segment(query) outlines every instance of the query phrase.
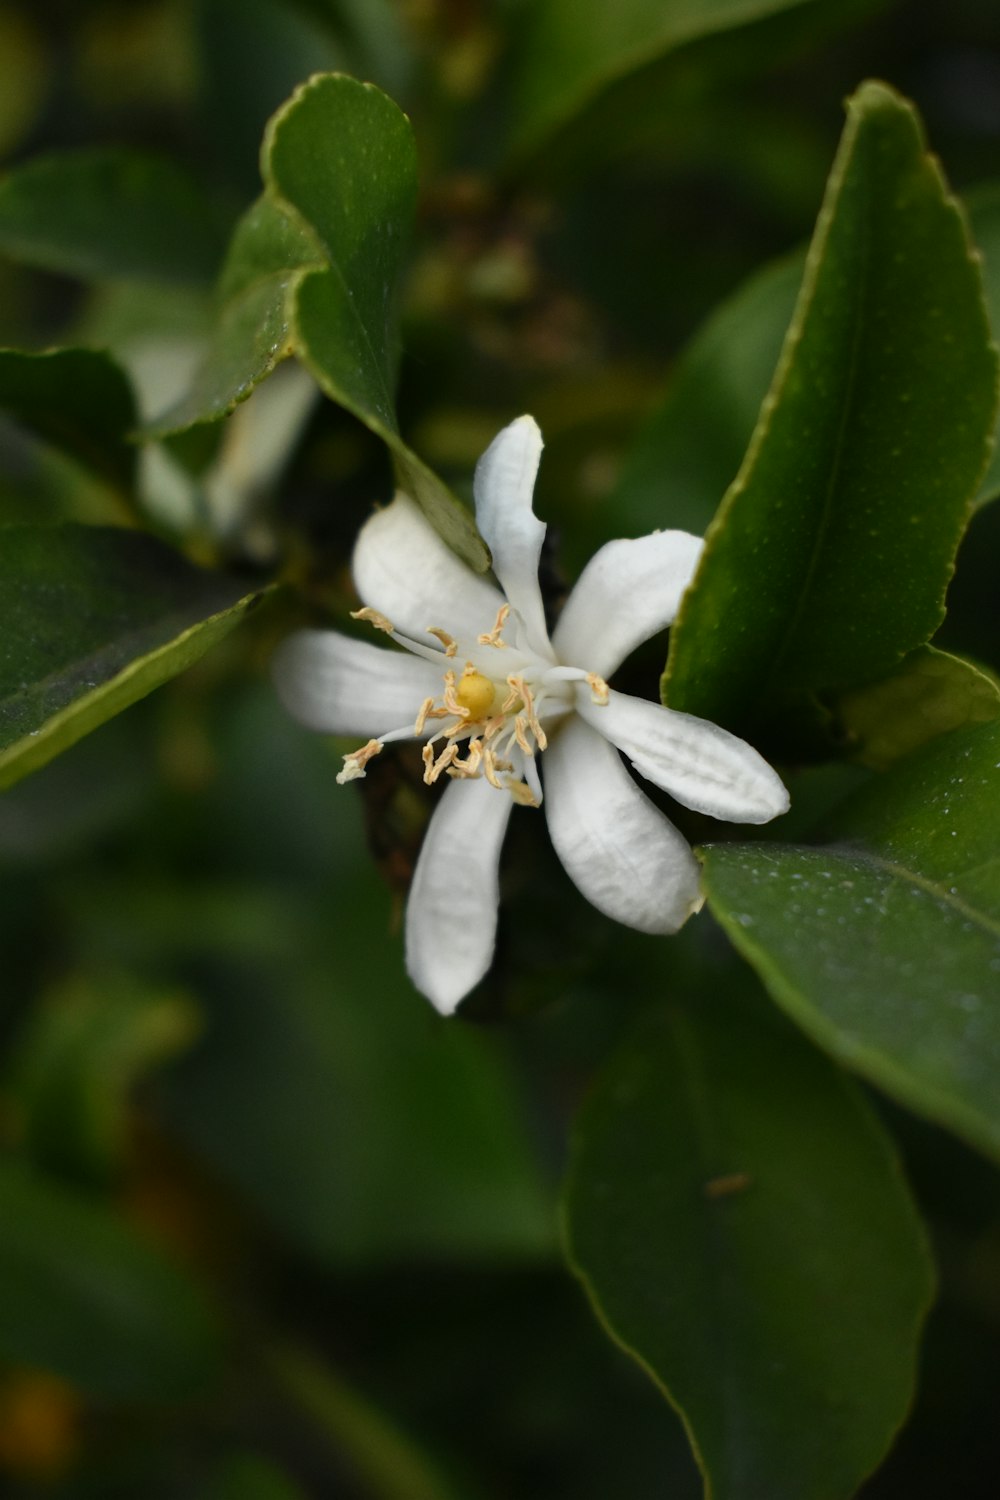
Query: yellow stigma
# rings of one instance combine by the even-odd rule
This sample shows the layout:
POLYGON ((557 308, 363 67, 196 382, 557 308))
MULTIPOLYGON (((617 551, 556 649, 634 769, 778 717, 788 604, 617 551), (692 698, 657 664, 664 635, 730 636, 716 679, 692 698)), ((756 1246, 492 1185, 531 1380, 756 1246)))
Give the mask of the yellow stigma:
POLYGON ((469 715, 472 720, 480 720, 487 716, 493 704, 495 693, 495 685, 490 679, 475 671, 467 670, 457 682, 455 689, 455 697, 460 704, 469 711, 469 715))

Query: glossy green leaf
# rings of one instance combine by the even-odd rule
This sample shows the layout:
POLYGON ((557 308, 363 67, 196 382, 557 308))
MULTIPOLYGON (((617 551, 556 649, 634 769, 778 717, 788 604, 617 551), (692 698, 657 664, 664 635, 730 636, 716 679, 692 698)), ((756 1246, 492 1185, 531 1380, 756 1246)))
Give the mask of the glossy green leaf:
POLYGON ((939 1122, 993 1156, 1000 1155, 1000 796, 1000 724, 993 722, 939 738, 873 781, 847 804, 826 831, 835 842, 821 848, 771 844, 710 846, 704 853, 706 890, 712 910, 779 1003, 826 1050, 909 1107, 939 1122))
POLYGON ((880 1460, 906 1413, 914 1382, 918 1335, 933 1289, 925 1237, 887 1137, 846 1075, 759 1006, 743 985, 722 983, 689 1005, 670 1004, 647 1016, 605 1074, 579 1120, 568 1185, 566 1212, 570 1256, 607 1328, 658 1382, 682 1416, 712 1500, 847 1500, 880 1460))
POLYGON ((845 694, 835 705, 837 727, 857 761, 880 771, 938 735, 972 724, 989 722, 1000 716, 1000 689, 995 680, 970 662, 925 645, 910 654, 892 674, 845 694))
MULTIPOLYGON (((982 187, 968 197, 967 206, 972 236, 983 260, 983 278, 985 295, 995 341, 1000 341, 1000 184, 982 187)), ((980 505, 996 499, 1000 494, 1000 424, 994 431, 994 443, 989 465, 977 491, 976 504, 980 505)))
POLYGON ((130 1402, 177 1399, 195 1393, 215 1372, 220 1351, 220 1327, 198 1288, 175 1266, 98 1203, 9 1163, 0 1164, 0 1359, 52 1371, 101 1399, 130 1402))
POLYGON ((131 489, 136 451, 125 439, 135 424, 135 405, 131 387, 125 373, 106 353, 84 349, 61 349, 39 354, 0 349, 0 408, 37 436, 65 452, 117 488, 126 491, 131 489))
POLYGON ((797 258, 774 263, 755 275, 715 313, 691 343, 673 373, 664 401, 640 431, 607 504, 625 536, 656 528, 676 527, 703 534, 741 465, 775 370, 802 279, 802 262, 797 258))
POLYGON ((0 660, 0 788, 11 784, 191 664, 236 625, 256 598, 242 582, 200 570, 151 537, 123 529, 69 525, 54 527, 23 525, 0 528, 0 637, 5 645, 0 660))
POLYGON ((883 85, 870 83, 849 102, 846 129, 813 240, 795 316, 747 457, 709 532, 706 554, 674 628, 663 690, 670 704, 740 730, 764 745, 781 741, 781 717, 807 715, 812 697, 842 691, 883 674, 932 634, 943 617, 944 595, 974 489, 983 467, 996 408, 996 352, 991 346, 977 263, 970 254, 962 218, 925 146, 914 110, 883 85))
POLYGON ((40 1167, 84 1182, 108 1180, 122 1167, 129 1141, 129 1110, 134 1086, 145 1074, 187 1048, 200 1031, 199 1013, 188 997, 177 990, 155 989, 128 976, 110 975, 98 980, 81 976, 51 992, 27 1014, 5 1070, 3 1090, 8 1113, 22 1150, 40 1167))
POLYGON ((9 171, 0 183, 0 254, 40 267, 87 280, 138 279, 174 283, 205 283, 216 273, 224 247, 222 229, 211 198, 173 161, 119 148, 66 151, 39 157, 9 171))
POLYGON ((537 149, 543 140, 623 76, 635 72, 687 43, 753 22, 802 4, 804 0, 623 0, 612 6, 597 0, 536 0, 523 9, 523 30, 518 44, 514 85, 515 126, 513 148, 517 153, 537 149))
POLYGON ((304 274, 294 288, 295 349, 327 395, 356 416, 389 445, 405 488, 421 505, 436 529, 460 555, 480 571, 488 567, 488 556, 468 513, 400 437, 394 406, 395 373, 398 358, 397 287, 415 210, 417 183, 416 150, 408 120, 390 99, 372 86, 341 75, 325 75, 306 83, 268 125, 262 157, 265 177, 275 195, 317 233, 327 264, 304 274))
POLYGON ((185 431, 198 424, 215 421, 231 412, 293 349, 291 294, 304 268, 319 262, 322 252, 314 237, 265 196, 257 200, 242 218, 233 238, 219 284, 217 322, 207 351, 190 390, 181 401, 146 425, 142 435, 153 440, 185 431))

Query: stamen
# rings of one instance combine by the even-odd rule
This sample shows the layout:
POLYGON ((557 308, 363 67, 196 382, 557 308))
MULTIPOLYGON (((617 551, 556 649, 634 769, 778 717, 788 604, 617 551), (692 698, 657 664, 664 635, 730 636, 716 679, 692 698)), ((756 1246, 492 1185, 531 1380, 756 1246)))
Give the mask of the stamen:
POLYGON ((388 634, 393 634, 395 630, 394 626, 385 615, 370 607, 366 606, 359 610, 351 612, 351 618, 369 623, 376 629, 388 634))
POLYGON ((445 686, 443 696, 443 701, 447 710, 463 721, 470 717, 470 710, 461 703, 456 696, 456 678, 453 669, 445 673, 444 680, 445 686))
POLYGON ((419 737, 423 733, 427 717, 432 712, 434 705, 434 698, 428 697, 422 703, 415 722, 413 732, 415 737, 419 737))
MULTIPOLYGON (((423 778, 425 784, 432 785, 458 756, 458 747, 453 741, 445 748, 437 759, 433 761, 433 750, 431 754, 431 764, 425 753, 424 758, 425 770, 423 778)), ((425 747, 425 751, 432 749, 429 745, 425 747)))
POLYGON ((502 640, 501 632, 510 613, 510 605, 505 603, 498 610, 494 626, 491 631, 481 634, 476 638, 479 644, 491 646, 500 649, 505 649, 507 643, 502 640))
POLYGON ((523 781, 517 780, 512 777, 505 777, 505 788, 509 793, 516 804, 537 808, 539 804, 531 788, 523 781))
POLYGON ((483 745, 481 739, 471 739, 468 746, 468 755, 464 760, 457 755, 452 762, 446 769, 448 776, 467 779, 476 777, 480 774, 479 769, 483 756, 483 745))
POLYGON ((596 673, 588 673, 585 678, 591 690, 592 701, 596 706, 608 706, 610 690, 607 683, 596 673))
POLYGON ((344 765, 342 770, 336 777, 336 782, 342 785, 357 779, 363 779, 366 775, 365 768, 368 762, 382 751, 384 745, 381 741, 373 739, 368 741, 366 745, 355 751, 349 753, 343 757, 344 765))
POLYGON ((499 779, 497 773, 496 758, 493 752, 488 748, 484 748, 483 755, 483 774, 490 785, 499 791, 505 790, 499 779))
POLYGON ((524 712, 529 726, 535 736, 539 750, 544 751, 547 747, 547 738, 538 719, 532 693, 522 678, 522 694, 524 701, 524 712))
POLYGON ((519 714, 515 717, 514 724, 514 734, 519 746, 524 753, 529 756, 533 755, 534 751, 530 742, 527 738, 526 732, 527 722, 523 714, 519 714))
POLYGON ((454 638, 445 631, 437 627, 427 627, 427 632, 437 638, 445 648, 445 656, 452 659, 457 653, 457 644, 454 638))
POLYGON ((507 677, 506 681, 510 691, 501 706, 501 713, 506 714, 511 712, 523 701, 524 687, 523 678, 512 674, 507 677))

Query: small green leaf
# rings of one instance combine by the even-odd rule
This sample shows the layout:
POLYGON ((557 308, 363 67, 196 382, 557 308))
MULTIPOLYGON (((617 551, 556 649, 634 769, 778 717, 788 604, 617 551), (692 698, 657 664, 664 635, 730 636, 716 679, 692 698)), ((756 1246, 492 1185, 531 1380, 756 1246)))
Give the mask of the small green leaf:
POLYGON ((645 1019, 605 1074, 579 1120, 566 1197, 569 1252, 604 1324, 655 1379, 681 1414, 712 1500, 847 1500, 882 1457, 907 1411, 915 1376, 917 1341, 934 1286, 925 1237, 887 1137, 851 1082, 789 1028, 768 1016, 738 984, 701 995, 697 1005, 664 1007, 645 1019))
POLYGON ((835 704, 837 726, 851 748, 853 759, 881 771, 934 737, 967 725, 992 721, 1000 715, 1000 689, 993 679, 970 662, 925 645, 907 656, 897 669, 881 679, 848 692, 835 704))
POLYGON ((8 1163, 0 1163, 0 1359, 52 1371, 100 1399, 129 1402, 179 1399, 196 1392, 215 1373, 220 1351, 219 1325, 199 1290, 181 1271, 96 1202, 8 1163))
POLYGON ((88 280, 137 279, 174 283, 205 283, 217 272, 225 241, 212 200, 174 161, 119 149, 87 149, 42 156, 10 171, 0 183, 0 253, 39 267, 88 280))
POLYGON ((0 787, 5 787, 42 765, 90 731, 187 667, 234 627, 259 596, 247 593, 243 583, 198 569, 151 537, 123 529, 69 525, 54 527, 19 525, 0 529, 0 787))
POLYGON ((106 353, 84 349, 61 349, 39 354, 0 349, 0 408, 42 439, 70 455, 119 490, 131 491, 136 451, 125 439, 135 424, 135 405, 131 386, 124 372, 106 353))
POLYGON ((882 84, 866 84, 849 104, 848 123, 811 247, 800 297, 777 373, 743 466, 709 532, 705 557, 674 628, 663 691, 671 706, 720 722, 763 744, 779 742, 783 725, 814 717, 809 705, 816 695, 838 693, 888 671, 932 634, 942 620, 944 595, 974 489, 983 467, 996 409, 997 358, 989 336, 977 261, 971 256, 962 217, 925 148, 916 113, 882 84))
POLYGON ((485 570, 490 561, 469 514, 401 439, 394 409, 395 374, 398 358, 397 287, 413 221, 417 188, 416 151, 409 122, 395 104, 377 89, 342 75, 322 75, 305 84, 269 123, 262 153, 263 174, 275 196, 313 229, 322 243, 327 264, 302 276, 293 289, 295 349, 326 394, 361 420, 389 445, 404 485, 446 541, 477 570, 485 570))
POLYGON ((727 29, 734 29, 802 4, 804 0, 622 0, 611 6, 600 0, 537 0, 522 9, 523 29, 517 49, 514 83, 515 125, 514 152, 536 151, 543 141, 616 81, 684 45, 727 29))
POLYGON ((189 998, 174 990, 151 990, 149 986, 121 975, 95 980, 81 976, 55 990, 30 1011, 15 1042, 5 1080, 5 1090, 21 1147, 39 1167, 86 1182, 108 1181, 121 1166, 127 1146, 130 1097, 138 1078, 191 1045, 200 1028, 199 1015, 189 998))
POLYGON ((1000 892, 1000 722, 948 734, 916 752, 850 799, 826 831, 837 842, 821 848, 769 844, 711 846, 705 850, 705 885, 712 910, 784 1010, 823 1048, 910 1108, 939 1122, 992 1156, 1000 1156, 1000 892))
POLYGON ((219 284, 217 322, 207 353, 185 398, 142 428, 144 438, 156 440, 226 416, 255 389, 293 350, 290 295, 304 269, 320 261, 322 253, 314 237, 265 196, 255 202, 237 225, 219 284))

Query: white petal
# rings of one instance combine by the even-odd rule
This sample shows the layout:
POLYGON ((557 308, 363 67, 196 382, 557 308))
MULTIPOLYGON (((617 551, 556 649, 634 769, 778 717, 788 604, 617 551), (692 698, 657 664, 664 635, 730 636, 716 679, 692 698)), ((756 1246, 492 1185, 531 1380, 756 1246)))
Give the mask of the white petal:
POLYGON ((533 489, 543 445, 539 428, 531 416, 522 416, 501 431, 480 459, 475 470, 474 487, 477 525, 492 553, 493 569, 512 607, 522 618, 531 647, 549 656, 547 632, 538 580, 539 559, 546 529, 532 511, 533 489))
POLYGON ((388 650, 329 631, 301 630, 288 637, 276 651, 271 668, 278 694, 287 709, 307 727, 327 733, 376 737, 414 720, 425 698, 441 694, 446 660, 442 652, 440 672, 433 664, 400 651, 388 650))
POLYGON ((684 805, 717 818, 744 823, 763 823, 788 810, 789 796, 778 776, 756 751, 744 741, 708 721, 613 691, 606 706, 594 705, 586 689, 578 690, 578 712, 589 724, 624 752, 637 771, 684 805))
POLYGON ((432 817, 416 867, 406 912, 406 957, 408 973, 416 986, 442 1014, 450 1014, 490 967, 494 948, 499 894, 498 868, 501 847, 513 803, 509 795, 490 786, 483 778, 451 781, 432 817))
POLYGON ((589 560, 566 604, 552 638, 559 660, 608 678, 637 646, 673 622, 683 594, 695 572, 703 546, 702 539, 682 531, 663 531, 633 540, 616 540, 605 545, 589 560))
POLYGON ((478 634, 490 630, 504 601, 492 584, 468 568, 439 537, 414 502, 400 493, 386 508, 376 511, 361 530, 353 553, 352 568, 356 586, 363 601, 387 616, 399 631, 425 641, 428 627, 440 627, 469 645, 474 643, 478 634))
POLYGON ((697 863, 685 839, 632 780, 613 746, 576 717, 558 731, 544 757, 547 820, 553 844, 570 877, 593 905, 615 920, 641 931, 661 934, 675 932, 701 904, 697 863))

